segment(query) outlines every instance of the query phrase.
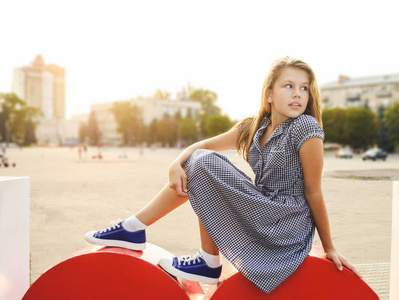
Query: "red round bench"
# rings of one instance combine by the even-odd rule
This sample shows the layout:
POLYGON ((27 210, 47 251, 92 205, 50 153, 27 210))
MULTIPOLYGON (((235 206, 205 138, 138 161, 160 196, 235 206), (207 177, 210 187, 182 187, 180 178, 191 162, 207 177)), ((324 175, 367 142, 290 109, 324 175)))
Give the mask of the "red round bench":
POLYGON ((37 279, 24 296, 22 300, 100 299, 172 299, 176 300, 205 299, 219 300, 224 299, 326 299, 359 299, 366 300, 379 298, 365 282, 346 269, 341 272, 336 269, 334 264, 326 259, 309 256, 293 275, 286 280, 270 294, 264 293, 229 265, 224 266, 221 281, 217 286, 211 286, 205 296, 199 283, 173 278, 156 265, 160 257, 172 254, 153 244, 148 243, 147 248, 142 252, 138 252, 120 248, 100 247, 88 247, 73 257, 64 261, 45 272, 41 277, 37 279))

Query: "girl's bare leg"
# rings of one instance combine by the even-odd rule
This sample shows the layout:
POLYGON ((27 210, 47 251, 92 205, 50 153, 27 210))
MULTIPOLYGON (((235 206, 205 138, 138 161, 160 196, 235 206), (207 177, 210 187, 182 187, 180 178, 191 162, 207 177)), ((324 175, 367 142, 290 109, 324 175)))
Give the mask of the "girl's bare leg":
POLYGON ((167 214, 187 201, 189 197, 182 197, 178 196, 175 190, 169 187, 168 183, 161 190, 148 204, 137 213, 135 215, 141 222, 148 226, 152 224, 167 214))
POLYGON ((209 234, 204 227, 201 221, 199 220, 198 219, 199 223, 200 234, 201 244, 201 248, 206 252, 209 254, 215 255, 219 255, 219 251, 218 249, 211 238, 209 234))
MULTIPOLYGON (((163 189, 143 208, 137 213, 135 215, 141 222, 148 226, 152 224, 167 214, 187 201, 189 197, 181 197, 177 196, 176 191, 168 186, 170 185, 165 185, 163 189)), ((199 220, 199 227, 201 243, 201 248, 206 252, 213 255, 218 255, 219 251, 206 230, 199 220)))

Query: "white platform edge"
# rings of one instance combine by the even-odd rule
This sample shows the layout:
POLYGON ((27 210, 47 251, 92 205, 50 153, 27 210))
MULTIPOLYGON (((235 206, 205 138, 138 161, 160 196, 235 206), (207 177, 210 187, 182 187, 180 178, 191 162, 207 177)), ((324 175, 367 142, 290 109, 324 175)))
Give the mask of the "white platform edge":
POLYGON ((390 300, 394 300, 399 299, 399 238, 399 181, 395 181, 393 184, 393 190, 392 213, 392 227, 391 250, 391 257, 390 278, 390 300))
POLYGON ((0 300, 20 300, 28 289, 30 282, 30 185, 30 179, 27 177, 0 177, 0 300))

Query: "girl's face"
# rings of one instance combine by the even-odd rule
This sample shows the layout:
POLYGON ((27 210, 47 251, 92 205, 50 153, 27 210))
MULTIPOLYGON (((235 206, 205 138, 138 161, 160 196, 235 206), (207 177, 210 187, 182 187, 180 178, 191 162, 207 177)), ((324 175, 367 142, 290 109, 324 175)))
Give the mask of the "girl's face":
POLYGON ((288 67, 283 69, 280 75, 275 82, 273 87, 270 91, 268 97, 268 101, 271 105, 271 114, 274 122, 278 122, 278 124, 290 118, 295 118, 303 114, 307 106, 309 98, 309 77, 306 71, 296 68, 288 67))

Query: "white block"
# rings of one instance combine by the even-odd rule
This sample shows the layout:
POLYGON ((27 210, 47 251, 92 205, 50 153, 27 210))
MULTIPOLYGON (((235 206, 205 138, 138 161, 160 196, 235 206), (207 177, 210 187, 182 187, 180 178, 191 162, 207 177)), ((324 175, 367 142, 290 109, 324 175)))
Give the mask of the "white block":
POLYGON ((30 282, 30 242, 29 238, 30 224, 30 182, 28 177, 13 178, 11 177, 0 177, 0 300, 20 300, 28 289, 30 282))
POLYGON ((393 192, 392 215, 392 228, 391 251, 391 264, 390 268, 391 272, 390 277, 390 299, 395 300, 399 299, 399 182, 393 182, 393 192))

